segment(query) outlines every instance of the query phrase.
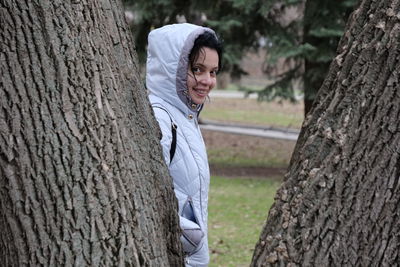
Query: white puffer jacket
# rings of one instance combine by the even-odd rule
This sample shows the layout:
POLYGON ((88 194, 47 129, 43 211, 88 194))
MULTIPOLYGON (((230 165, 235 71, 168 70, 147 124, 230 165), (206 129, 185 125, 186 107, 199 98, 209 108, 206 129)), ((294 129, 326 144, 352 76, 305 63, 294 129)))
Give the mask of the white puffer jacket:
POLYGON ((164 26, 151 32, 148 39, 148 51, 146 81, 146 85, 150 93, 149 98, 162 132, 162 142, 163 154, 174 182, 174 188, 179 205, 180 222, 183 233, 181 238, 186 255, 186 266, 207 266, 209 261, 207 230, 207 218, 208 192, 210 176, 206 150, 198 124, 197 118, 202 106, 192 103, 187 96, 187 85, 188 57, 196 37, 206 31, 214 32, 211 29, 185 23, 164 26), (176 151, 172 161, 170 163, 170 151, 172 139, 171 120, 177 125, 176 151), (192 232, 195 240, 201 240, 198 245, 190 241, 192 232))

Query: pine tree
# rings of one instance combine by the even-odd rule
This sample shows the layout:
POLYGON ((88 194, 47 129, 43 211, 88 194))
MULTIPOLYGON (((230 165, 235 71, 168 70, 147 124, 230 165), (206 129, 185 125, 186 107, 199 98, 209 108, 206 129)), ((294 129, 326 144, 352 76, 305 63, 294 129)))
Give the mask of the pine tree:
POLYGON ((209 26, 219 34, 224 41, 224 71, 230 72, 232 76, 238 78, 246 73, 241 66, 241 59, 248 51, 256 51, 261 48, 267 49, 266 67, 264 71, 274 82, 259 93, 259 100, 271 100, 279 97, 295 101, 295 91, 299 78, 303 85, 307 112, 320 86, 335 52, 339 38, 343 33, 345 23, 357 0, 326 1, 322 0, 276 0, 272 1, 250 0, 212 1, 208 0, 200 1, 165 0, 151 1, 141 0, 137 1, 125 0, 127 7, 135 11, 136 17, 134 25, 137 49, 141 62, 145 64, 145 54, 146 38, 149 31, 165 24, 178 22, 178 18, 183 18, 188 22, 209 26), (286 62, 285 71, 277 74, 275 70, 278 60, 286 62), (293 19, 288 18, 288 12, 293 11, 298 14, 293 19))

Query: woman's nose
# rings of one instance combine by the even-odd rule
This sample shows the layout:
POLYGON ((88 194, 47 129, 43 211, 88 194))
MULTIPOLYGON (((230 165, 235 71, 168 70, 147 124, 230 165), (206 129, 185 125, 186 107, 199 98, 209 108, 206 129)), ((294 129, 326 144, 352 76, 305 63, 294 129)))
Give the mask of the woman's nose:
POLYGON ((213 81, 213 77, 211 77, 210 73, 205 73, 202 75, 201 76, 199 80, 202 84, 211 85, 213 81))

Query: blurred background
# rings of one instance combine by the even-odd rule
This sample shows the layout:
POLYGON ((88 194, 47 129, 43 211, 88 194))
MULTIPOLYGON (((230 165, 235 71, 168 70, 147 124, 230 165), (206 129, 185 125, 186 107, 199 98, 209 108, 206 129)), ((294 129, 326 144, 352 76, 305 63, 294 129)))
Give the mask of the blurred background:
POLYGON ((212 176, 211 181, 209 201, 209 235, 211 262, 210 266, 248 266, 251 260, 252 254, 276 192, 283 178, 296 142, 295 138, 286 138, 285 134, 290 133, 295 136, 299 132, 304 117, 310 110, 317 93, 322 84, 331 62, 334 57, 347 20, 358 1, 354 0, 327 1, 323 0, 201 0, 125 0, 125 15, 133 34, 143 77, 145 68, 147 37, 149 31, 167 24, 187 22, 212 28, 224 42, 223 70, 218 77, 218 86, 213 91, 200 116, 203 135, 207 148, 212 176), (267 134, 270 130, 281 133, 281 137, 267 134), (237 127, 236 134, 229 130, 229 126, 237 127), (215 130, 209 130, 208 125, 216 126, 215 130), (253 133, 244 130, 254 129, 253 133))

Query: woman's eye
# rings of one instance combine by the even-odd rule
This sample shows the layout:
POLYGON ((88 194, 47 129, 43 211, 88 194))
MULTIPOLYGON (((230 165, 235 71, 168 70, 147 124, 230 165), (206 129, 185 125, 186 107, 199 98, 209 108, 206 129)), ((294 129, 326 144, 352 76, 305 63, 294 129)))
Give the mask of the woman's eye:
POLYGON ((213 76, 217 76, 218 72, 217 70, 213 70, 212 72, 211 70, 211 75, 213 76))
POLYGON ((196 67, 193 67, 192 70, 193 73, 200 73, 201 72, 200 68, 196 67))

